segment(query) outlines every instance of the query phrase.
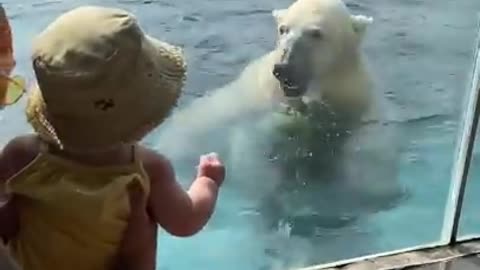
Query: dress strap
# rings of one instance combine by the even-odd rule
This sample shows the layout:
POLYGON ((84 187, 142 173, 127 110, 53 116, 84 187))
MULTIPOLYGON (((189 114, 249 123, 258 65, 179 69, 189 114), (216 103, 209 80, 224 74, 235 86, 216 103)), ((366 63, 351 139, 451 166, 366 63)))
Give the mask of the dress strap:
POLYGON ((132 158, 135 165, 140 168, 142 167, 142 164, 139 152, 139 148, 138 144, 133 144, 131 149, 132 153, 132 158))
POLYGON ((50 151, 50 147, 48 143, 41 139, 39 139, 39 151, 44 154, 49 152, 50 151))

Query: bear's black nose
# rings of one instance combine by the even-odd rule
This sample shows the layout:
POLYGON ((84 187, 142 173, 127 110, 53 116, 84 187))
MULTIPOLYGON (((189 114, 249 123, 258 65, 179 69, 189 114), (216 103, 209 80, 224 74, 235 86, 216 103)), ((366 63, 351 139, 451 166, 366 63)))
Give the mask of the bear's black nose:
POLYGON ((301 89, 301 88, 294 76, 295 75, 290 65, 285 64, 275 64, 273 68, 273 74, 276 78, 281 84, 283 92, 284 92, 285 96, 290 97, 295 97, 300 96, 303 92, 304 89, 301 89))
POLYGON ((284 80, 288 78, 288 69, 289 69, 287 64, 275 64, 273 68, 273 75, 279 80, 283 82, 284 80))

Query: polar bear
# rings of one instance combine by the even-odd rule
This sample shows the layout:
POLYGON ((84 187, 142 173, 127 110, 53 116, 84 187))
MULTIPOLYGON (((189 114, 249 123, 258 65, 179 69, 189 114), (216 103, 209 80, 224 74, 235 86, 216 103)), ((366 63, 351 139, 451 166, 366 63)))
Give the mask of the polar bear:
POLYGON ((246 119, 250 116, 277 108, 282 104, 299 110, 308 104, 316 104, 324 116, 334 115, 336 119, 347 119, 357 123, 372 106, 371 89, 372 85, 368 70, 365 65, 360 47, 365 32, 372 19, 361 15, 351 15, 341 0, 298 0, 286 9, 271 12, 277 23, 278 35, 277 45, 272 51, 250 63, 236 80, 219 89, 211 91, 209 95, 199 98, 179 109, 166 121, 156 139, 162 150, 180 155, 191 155, 191 151, 204 135, 225 125, 246 119), (175 137, 176 143, 161 143, 175 137))
MULTIPOLYGON (((342 147, 361 124, 363 117, 372 112, 376 103, 372 93, 373 83, 361 49, 361 45, 367 27, 374 19, 361 15, 351 15, 342 0, 298 0, 286 9, 274 10, 272 14, 276 22, 278 35, 276 48, 246 70, 253 69, 257 85, 243 91, 256 91, 250 94, 263 104, 282 104, 283 108, 275 109, 281 114, 269 115, 263 120, 265 127, 250 125, 248 133, 254 130, 271 133, 270 127, 275 126, 274 137, 270 136, 263 149, 270 143, 273 147, 268 153, 284 161, 280 168, 292 177, 298 177, 298 168, 303 167, 302 171, 316 172, 303 177, 328 179, 318 167, 332 167, 339 164, 342 147)), ((240 152, 244 149, 251 149, 240 146, 246 144, 237 141, 233 147, 241 147, 240 152)), ((231 157, 243 158, 246 153, 240 154, 238 152, 231 157)))
POLYGON ((276 49, 269 54, 264 61, 273 67, 272 73, 279 82, 271 82, 272 77, 264 75, 260 76, 265 79, 264 85, 269 85, 276 93, 280 87, 288 103, 298 107, 298 98, 302 97, 304 102, 314 101, 341 119, 358 119, 370 109, 372 101, 371 92, 373 85, 361 51, 361 44, 368 24, 372 22, 372 18, 361 15, 351 15, 342 1, 338 0, 297 0, 288 9, 276 10, 272 12, 277 24, 278 36, 276 49))
MULTIPOLYGON (((226 158, 230 187, 247 196, 252 202, 257 201, 266 212, 273 212, 269 219, 274 223, 284 216, 302 217, 313 211, 321 212, 319 222, 338 225, 342 216, 359 214, 391 206, 399 190, 392 175, 396 150, 391 146, 395 140, 387 136, 385 128, 377 126, 373 129, 362 129, 362 118, 377 114, 372 79, 361 49, 362 41, 372 18, 361 15, 352 15, 341 0, 298 0, 286 9, 274 10, 272 14, 277 26, 278 38, 274 49, 247 65, 239 77, 232 82, 176 110, 156 134, 155 143, 158 150, 177 160, 187 160, 205 151, 216 151, 226 158), (296 199, 296 193, 300 188, 309 198, 296 199), (321 185, 303 184, 304 179, 312 179, 321 185), (297 136, 298 140, 289 140, 292 133, 297 136), (333 200, 338 207, 331 205, 333 200)), ((182 166, 192 166, 195 160, 181 163, 182 166)))

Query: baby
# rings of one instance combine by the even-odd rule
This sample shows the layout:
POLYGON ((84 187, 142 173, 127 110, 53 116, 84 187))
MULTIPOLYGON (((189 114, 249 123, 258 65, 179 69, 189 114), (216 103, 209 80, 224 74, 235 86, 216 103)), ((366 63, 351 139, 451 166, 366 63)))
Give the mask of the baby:
POLYGON ((7 199, 0 216, 0 234, 7 241, 10 252, 24 270, 56 270, 155 269, 157 224, 173 235, 185 237, 197 233, 207 223, 214 209, 219 190, 225 176, 225 170, 215 153, 201 157, 196 177, 187 193, 177 182, 172 166, 167 158, 137 143, 165 119, 177 102, 185 79, 186 69, 184 59, 179 49, 145 34, 131 14, 118 9, 87 6, 74 9, 62 15, 49 25, 34 41, 32 61, 38 85, 29 95, 26 111, 27 118, 36 134, 16 137, 5 146, 0 157, 0 196, 7 199))

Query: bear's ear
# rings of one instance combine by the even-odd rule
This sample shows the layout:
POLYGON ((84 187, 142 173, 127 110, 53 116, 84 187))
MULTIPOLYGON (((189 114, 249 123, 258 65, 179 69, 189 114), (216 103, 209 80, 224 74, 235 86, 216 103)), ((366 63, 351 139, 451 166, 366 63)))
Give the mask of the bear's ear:
POLYGON ((365 33, 368 26, 369 25, 372 23, 373 23, 373 18, 362 15, 351 15, 351 19, 354 32, 356 33, 360 41, 362 39, 365 33))
POLYGON ((287 11, 287 9, 276 9, 272 11, 272 15, 277 23, 280 23, 285 15, 287 11))

